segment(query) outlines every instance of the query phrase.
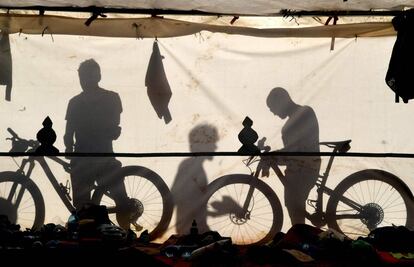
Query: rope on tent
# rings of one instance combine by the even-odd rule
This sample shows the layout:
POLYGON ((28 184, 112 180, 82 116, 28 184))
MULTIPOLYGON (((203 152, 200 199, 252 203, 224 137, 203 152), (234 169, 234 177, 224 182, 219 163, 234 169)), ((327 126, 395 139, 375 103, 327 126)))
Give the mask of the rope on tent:
MULTIPOLYGON (((49 31, 49 29, 47 25, 43 30, 41 34, 42 38, 46 32, 47 31, 49 31)), ((53 43, 54 41, 54 40, 53 36, 51 32, 49 32, 52 40, 53 43)))

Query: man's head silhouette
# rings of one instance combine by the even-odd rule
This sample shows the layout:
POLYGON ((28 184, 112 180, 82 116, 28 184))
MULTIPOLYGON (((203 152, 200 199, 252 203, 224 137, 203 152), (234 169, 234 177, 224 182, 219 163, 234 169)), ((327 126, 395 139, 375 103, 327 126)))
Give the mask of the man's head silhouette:
POLYGON ((81 63, 78 70, 81 88, 86 92, 89 90, 91 90, 95 89, 99 87, 98 84, 101 79, 101 74, 100 67, 97 62, 93 59, 89 59, 81 63))
POLYGON ((285 89, 280 87, 275 87, 277 88, 272 89, 267 98, 266 102, 268 107, 272 113, 278 116, 282 119, 284 119, 292 113, 292 110, 296 105, 291 99, 288 93, 285 89))

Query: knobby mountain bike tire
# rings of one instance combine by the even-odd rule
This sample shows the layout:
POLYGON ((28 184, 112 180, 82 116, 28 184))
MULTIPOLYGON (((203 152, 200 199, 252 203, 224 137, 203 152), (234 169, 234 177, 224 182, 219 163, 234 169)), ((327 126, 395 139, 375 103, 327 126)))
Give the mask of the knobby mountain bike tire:
POLYGON ((283 223, 283 212, 282 207, 278 198, 274 191, 264 182, 250 175, 242 174, 233 174, 218 178, 208 185, 207 192, 205 196, 207 208, 207 223, 210 229, 219 233, 220 235, 232 238, 233 243, 242 245, 255 244, 262 244, 272 240, 276 233, 281 230, 283 223), (240 214, 252 181, 254 185, 253 196, 249 205, 250 214, 240 214))
POLYGON ((352 238, 368 235, 370 231, 379 227, 395 225, 414 226, 414 209, 413 196, 407 185, 395 175, 381 170, 370 169, 360 171, 350 175, 338 184, 330 198, 327 205, 326 215, 328 226, 352 238), (357 204, 362 207, 359 211, 352 207, 352 202, 357 204))
POLYGON ((0 213, 6 215, 11 223, 19 224, 23 230, 25 229, 40 230, 45 220, 45 206, 43 197, 37 185, 28 177, 18 173, 6 171, 7 172, 0 172, 0 213))
MULTIPOLYGON (((140 215, 137 222, 143 229, 135 229, 133 225, 130 229, 135 230, 138 236, 143 230, 148 230, 150 239, 153 240, 165 233, 171 220, 173 209, 173 200, 169 188, 158 174, 147 168, 140 166, 127 166, 122 168, 119 175, 124 181, 125 188, 128 196, 137 211, 140 215)), ((93 203, 107 206, 109 211, 110 208, 115 206, 114 200, 103 190, 94 190, 92 198, 93 203)), ((110 215, 110 219, 113 221, 119 220, 120 213, 110 215)))

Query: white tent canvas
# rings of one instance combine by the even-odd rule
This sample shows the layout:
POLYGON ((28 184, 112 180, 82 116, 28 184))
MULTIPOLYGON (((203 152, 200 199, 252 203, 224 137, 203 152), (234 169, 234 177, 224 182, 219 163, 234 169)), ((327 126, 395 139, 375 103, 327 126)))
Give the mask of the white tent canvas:
MULTIPOLYGON (((336 157, 326 185, 332 190, 350 174, 365 170, 378 169, 394 175, 407 186, 400 190, 414 190, 414 183, 411 178, 413 159, 386 157, 385 153, 413 153, 414 145, 409 141, 414 131, 407 120, 414 110, 411 104, 394 104, 394 95, 384 81, 396 34, 389 21, 369 24, 318 26, 304 29, 279 17, 280 26, 266 31, 259 27, 248 27, 259 21, 267 22, 267 18, 252 20, 242 18, 233 25, 220 26, 226 18, 215 18, 215 23, 192 24, 182 20, 121 18, 108 25, 109 19, 97 19, 88 27, 83 24, 85 19, 75 18, 49 17, 42 17, 30 15, 0 16, 0 25, 9 45, 4 46, 3 53, 10 52, 9 64, 11 92, 9 101, 1 100, 0 146, 3 153, 11 149, 9 127, 22 138, 35 139, 44 119, 50 116, 57 138, 53 145, 61 152, 72 152, 67 140, 72 138, 75 148, 81 137, 69 133, 69 122, 76 117, 77 124, 92 132, 106 124, 100 121, 117 121, 120 131, 110 142, 112 149, 91 149, 83 152, 148 153, 203 152, 236 152, 241 146, 238 136, 243 127, 242 123, 246 116, 253 120, 253 128, 273 151, 286 146, 286 124, 289 118, 278 117, 267 100, 272 88, 282 88, 297 106, 313 109, 318 127, 317 139, 321 142, 352 139, 350 153, 384 153, 382 157, 336 157), (81 76, 84 62, 92 59, 100 68, 99 86, 118 99, 101 101, 81 97, 86 83, 93 75, 81 76), (103 114, 98 110, 109 110, 105 115, 96 115, 94 120, 78 122, 95 114, 103 114), (143 22, 138 36, 132 23, 143 22), (75 106, 75 101, 93 101, 75 106)), ((241 162, 248 156, 158 157, 117 157, 122 166, 143 166, 158 174, 172 193, 173 213, 168 215, 167 223, 157 237, 160 242, 173 233, 185 231, 187 225, 196 217, 210 229, 232 237, 236 243, 253 243, 263 238, 262 233, 271 229, 276 217, 262 215, 253 208, 263 207, 273 211, 273 205, 260 202, 267 199, 267 190, 257 192, 250 207, 252 221, 236 216, 234 212, 219 214, 215 200, 211 198, 206 207, 201 199, 212 189, 208 185, 229 174, 250 175, 250 170, 241 162)), ((39 188, 45 204, 44 221, 64 224, 70 213, 49 180, 45 165, 37 163, 30 177, 39 188)), ((133 180, 127 185, 128 194, 137 192, 128 185, 147 190, 142 194, 158 201, 142 211, 137 223, 145 229, 153 230, 166 208, 161 199, 162 189, 133 180)), ((336 9, 363 10, 373 8, 397 9, 401 6, 409 7, 412 1, 377 1, 358 3, 339 1, 334 7, 321 0, 308 5, 289 1, 288 8, 297 10, 336 9)), ((291 226, 292 216, 285 206, 286 188, 273 171, 262 182, 278 195, 284 216, 276 223, 285 231, 291 226)), ((278 12, 287 3, 276 2, 269 7, 263 1, 250 1, 244 5, 229 5, 229 10, 220 7, 225 12, 264 14, 278 12)), ((147 2, 124 1, 122 7, 112 2, 94 2, 95 6, 169 9, 174 2, 161 2, 148 6, 147 2)), ((220 202, 230 199, 240 201, 246 197, 248 185, 239 184, 226 193, 215 187, 220 202)), ((217 2, 189 1, 182 5, 175 5, 176 9, 216 12, 217 2)), ((338 220, 335 225, 348 234, 368 234, 369 228, 361 220, 348 224, 338 220)), ((35 204, 24 198, 29 203, 18 210, 17 223, 29 226, 35 204)), ((47 160, 50 170, 63 185, 70 180, 70 174, 53 160, 47 160)), ((404 211, 396 217, 383 217, 376 226, 408 223, 411 212, 404 211)), ((372 192, 384 195, 390 187, 379 180, 357 193, 367 196, 372 192)), ((91 3, 56 1, 43 2, 29 1, 18 5, 87 6, 91 3)), ((0 157, 0 171, 15 171, 22 158, 0 157)), ((405 195, 390 195, 391 215, 406 202, 405 195)), ((367 209, 378 211, 382 200, 377 198, 360 200, 367 209)), ((100 130, 88 142, 95 145, 108 131, 100 130)), ((0 189, 9 193, 14 181, 2 182, 0 173, 0 189)), ((323 174, 330 158, 326 154, 318 171, 323 174)), ((10 209, 4 195, 0 195, 0 207, 10 209)), ((104 196, 102 204, 113 205, 113 200, 104 196)), ((330 148, 321 145, 321 152, 330 152, 330 148)), ((313 188, 308 197, 315 198, 317 193, 313 188)), ((324 195, 324 210, 330 195, 324 195)), ((286 164, 281 164, 282 173, 286 173, 286 164)), ((1 0, 0 5, 7 6, 12 4, 1 0)), ((72 161, 62 156, 61 161, 72 161)))

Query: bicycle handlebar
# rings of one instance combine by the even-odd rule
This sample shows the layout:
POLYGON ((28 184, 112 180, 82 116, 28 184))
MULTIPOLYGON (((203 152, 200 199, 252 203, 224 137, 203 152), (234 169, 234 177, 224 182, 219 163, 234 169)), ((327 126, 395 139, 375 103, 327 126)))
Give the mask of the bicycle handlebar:
POLYGON ((16 132, 14 132, 11 128, 7 128, 7 130, 11 135, 13 137, 7 139, 12 141, 12 147, 10 151, 11 152, 26 152, 30 147, 30 150, 37 148, 39 146, 39 142, 35 140, 27 140, 19 137, 16 132))
POLYGON ((20 139, 16 133, 10 128, 7 128, 7 131, 11 134, 13 138, 18 139, 20 139))

